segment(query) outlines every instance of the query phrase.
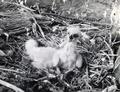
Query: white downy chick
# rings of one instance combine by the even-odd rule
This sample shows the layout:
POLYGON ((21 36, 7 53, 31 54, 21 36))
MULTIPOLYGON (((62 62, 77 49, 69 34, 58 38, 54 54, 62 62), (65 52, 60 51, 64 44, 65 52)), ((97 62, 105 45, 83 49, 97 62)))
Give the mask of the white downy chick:
POLYGON ((70 68, 74 68, 76 66, 80 68, 82 65, 82 57, 78 52, 77 54, 76 46, 76 42, 78 41, 76 41, 78 37, 74 37, 74 35, 71 40, 71 36, 73 36, 71 35, 78 34, 79 37, 79 27, 73 27, 75 26, 69 28, 67 32, 68 32, 68 36, 67 34, 68 37, 66 43, 63 45, 65 46, 63 46, 58 49, 50 47, 38 47, 38 46, 37 42, 33 39, 29 39, 25 44, 25 48, 27 53, 32 60, 33 60, 32 65, 37 68, 40 69, 48 67, 57 66, 59 62, 61 62, 63 66, 64 67, 70 69, 70 68))
POLYGON ((75 67, 75 66, 80 67, 82 66, 82 59, 81 55, 79 55, 76 51, 76 44, 72 43, 74 42, 69 42, 65 44, 65 46, 59 49, 57 49, 50 47, 38 47, 38 46, 37 42, 33 39, 29 39, 25 44, 26 52, 28 54, 31 59, 32 61, 33 59, 32 65, 38 69, 41 69, 49 67, 53 67, 57 66, 59 62, 61 62, 64 68, 68 69, 68 70, 75 67))

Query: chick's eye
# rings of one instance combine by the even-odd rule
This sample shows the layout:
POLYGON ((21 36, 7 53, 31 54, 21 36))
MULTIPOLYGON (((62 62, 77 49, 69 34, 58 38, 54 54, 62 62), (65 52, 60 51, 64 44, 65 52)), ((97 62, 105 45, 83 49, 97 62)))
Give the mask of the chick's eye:
POLYGON ((80 36, 78 34, 74 34, 73 36, 74 38, 78 38, 80 36))
POLYGON ((116 15, 115 12, 114 15, 116 15))

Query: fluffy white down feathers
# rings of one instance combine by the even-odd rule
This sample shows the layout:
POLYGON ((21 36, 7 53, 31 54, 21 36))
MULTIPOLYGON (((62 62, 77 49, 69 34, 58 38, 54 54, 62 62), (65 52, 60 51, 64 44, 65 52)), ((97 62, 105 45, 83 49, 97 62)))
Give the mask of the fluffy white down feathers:
POLYGON ((33 66, 39 69, 40 68, 44 68, 48 66, 56 66, 57 64, 57 62, 53 62, 52 60, 54 55, 56 51, 56 49, 49 47, 38 47, 38 43, 33 39, 29 39, 25 44, 25 46, 26 52, 33 61, 32 64, 33 66))
POLYGON ((62 62, 64 66, 64 67, 69 68, 76 66, 81 67, 82 65, 82 59, 81 55, 79 55, 77 54, 75 49, 75 45, 71 42, 66 43, 65 46, 61 47, 63 48, 58 49, 50 47, 38 47, 38 46, 37 42, 33 39, 29 39, 25 44, 26 53, 27 53, 32 60, 33 60, 32 65, 37 68, 40 69, 48 67, 58 66, 56 65, 60 62, 62 62))

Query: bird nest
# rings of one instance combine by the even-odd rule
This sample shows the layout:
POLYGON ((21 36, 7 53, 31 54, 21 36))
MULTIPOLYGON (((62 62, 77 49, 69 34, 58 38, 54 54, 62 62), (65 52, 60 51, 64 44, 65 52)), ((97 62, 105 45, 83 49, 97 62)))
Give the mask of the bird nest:
MULTIPOLYGON (((66 92, 64 91, 71 92, 75 91, 88 92, 98 92, 102 89, 113 84, 114 84, 114 78, 112 75, 110 70, 113 68, 114 55, 112 47, 113 43, 111 36, 111 26, 104 23, 94 22, 89 22, 88 24, 88 21, 83 19, 79 20, 80 19, 66 18, 66 17, 55 14, 49 14, 45 13, 45 9, 41 8, 42 11, 43 9, 43 14, 40 15, 43 17, 35 17, 37 16, 36 11, 37 11, 39 10, 33 11, 32 11, 24 6, 12 3, 1 3, 0 6, 0 29, 1 27, 0 46, 0 79, 9 82, 9 84, 14 85, 20 88, 26 92, 36 92, 40 91, 47 92, 47 91, 52 92, 66 92), (76 68, 69 72, 63 74, 57 75, 48 71, 44 70, 41 72, 37 69, 32 66, 30 58, 26 55, 24 45, 27 39, 30 37, 37 39, 39 41, 40 45, 54 47, 59 47, 59 45, 64 39, 66 35, 66 30, 67 24, 72 25, 74 25, 75 23, 80 27, 82 32, 86 34, 90 37, 89 39, 85 39, 83 40, 79 39, 78 48, 77 48, 80 54, 81 54, 86 65, 81 69, 76 69, 76 68), (6 36, 1 34, 5 34, 3 33, 7 33, 9 36, 8 40, 6 42, 6 36), (28 27, 31 30, 27 30, 28 27), (19 33, 16 35, 17 31, 19 33), (23 33, 23 29, 25 30, 23 33), (31 20, 32 17, 32 22, 31 20)), ((1 90, 7 90, 6 92, 10 90, 13 92, 16 88, 12 88, 13 90, 10 89, 5 87, 6 85, 2 86, 2 82, 0 82, 1 86, 0 87, 1 90)))

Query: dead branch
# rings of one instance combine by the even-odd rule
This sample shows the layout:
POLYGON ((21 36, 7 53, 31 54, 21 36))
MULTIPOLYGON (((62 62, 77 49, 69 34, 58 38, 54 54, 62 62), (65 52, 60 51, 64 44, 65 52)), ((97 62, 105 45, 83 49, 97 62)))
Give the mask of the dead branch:
POLYGON ((8 69, 2 68, 0 66, 0 70, 4 71, 17 73, 20 74, 24 74, 24 72, 20 72, 12 69, 8 69))
POLYGON ((19 88, 14 85, 2 80, 0 80, 0 84, 14 90, 16 92, 25 92, 23 90, 19 88))

